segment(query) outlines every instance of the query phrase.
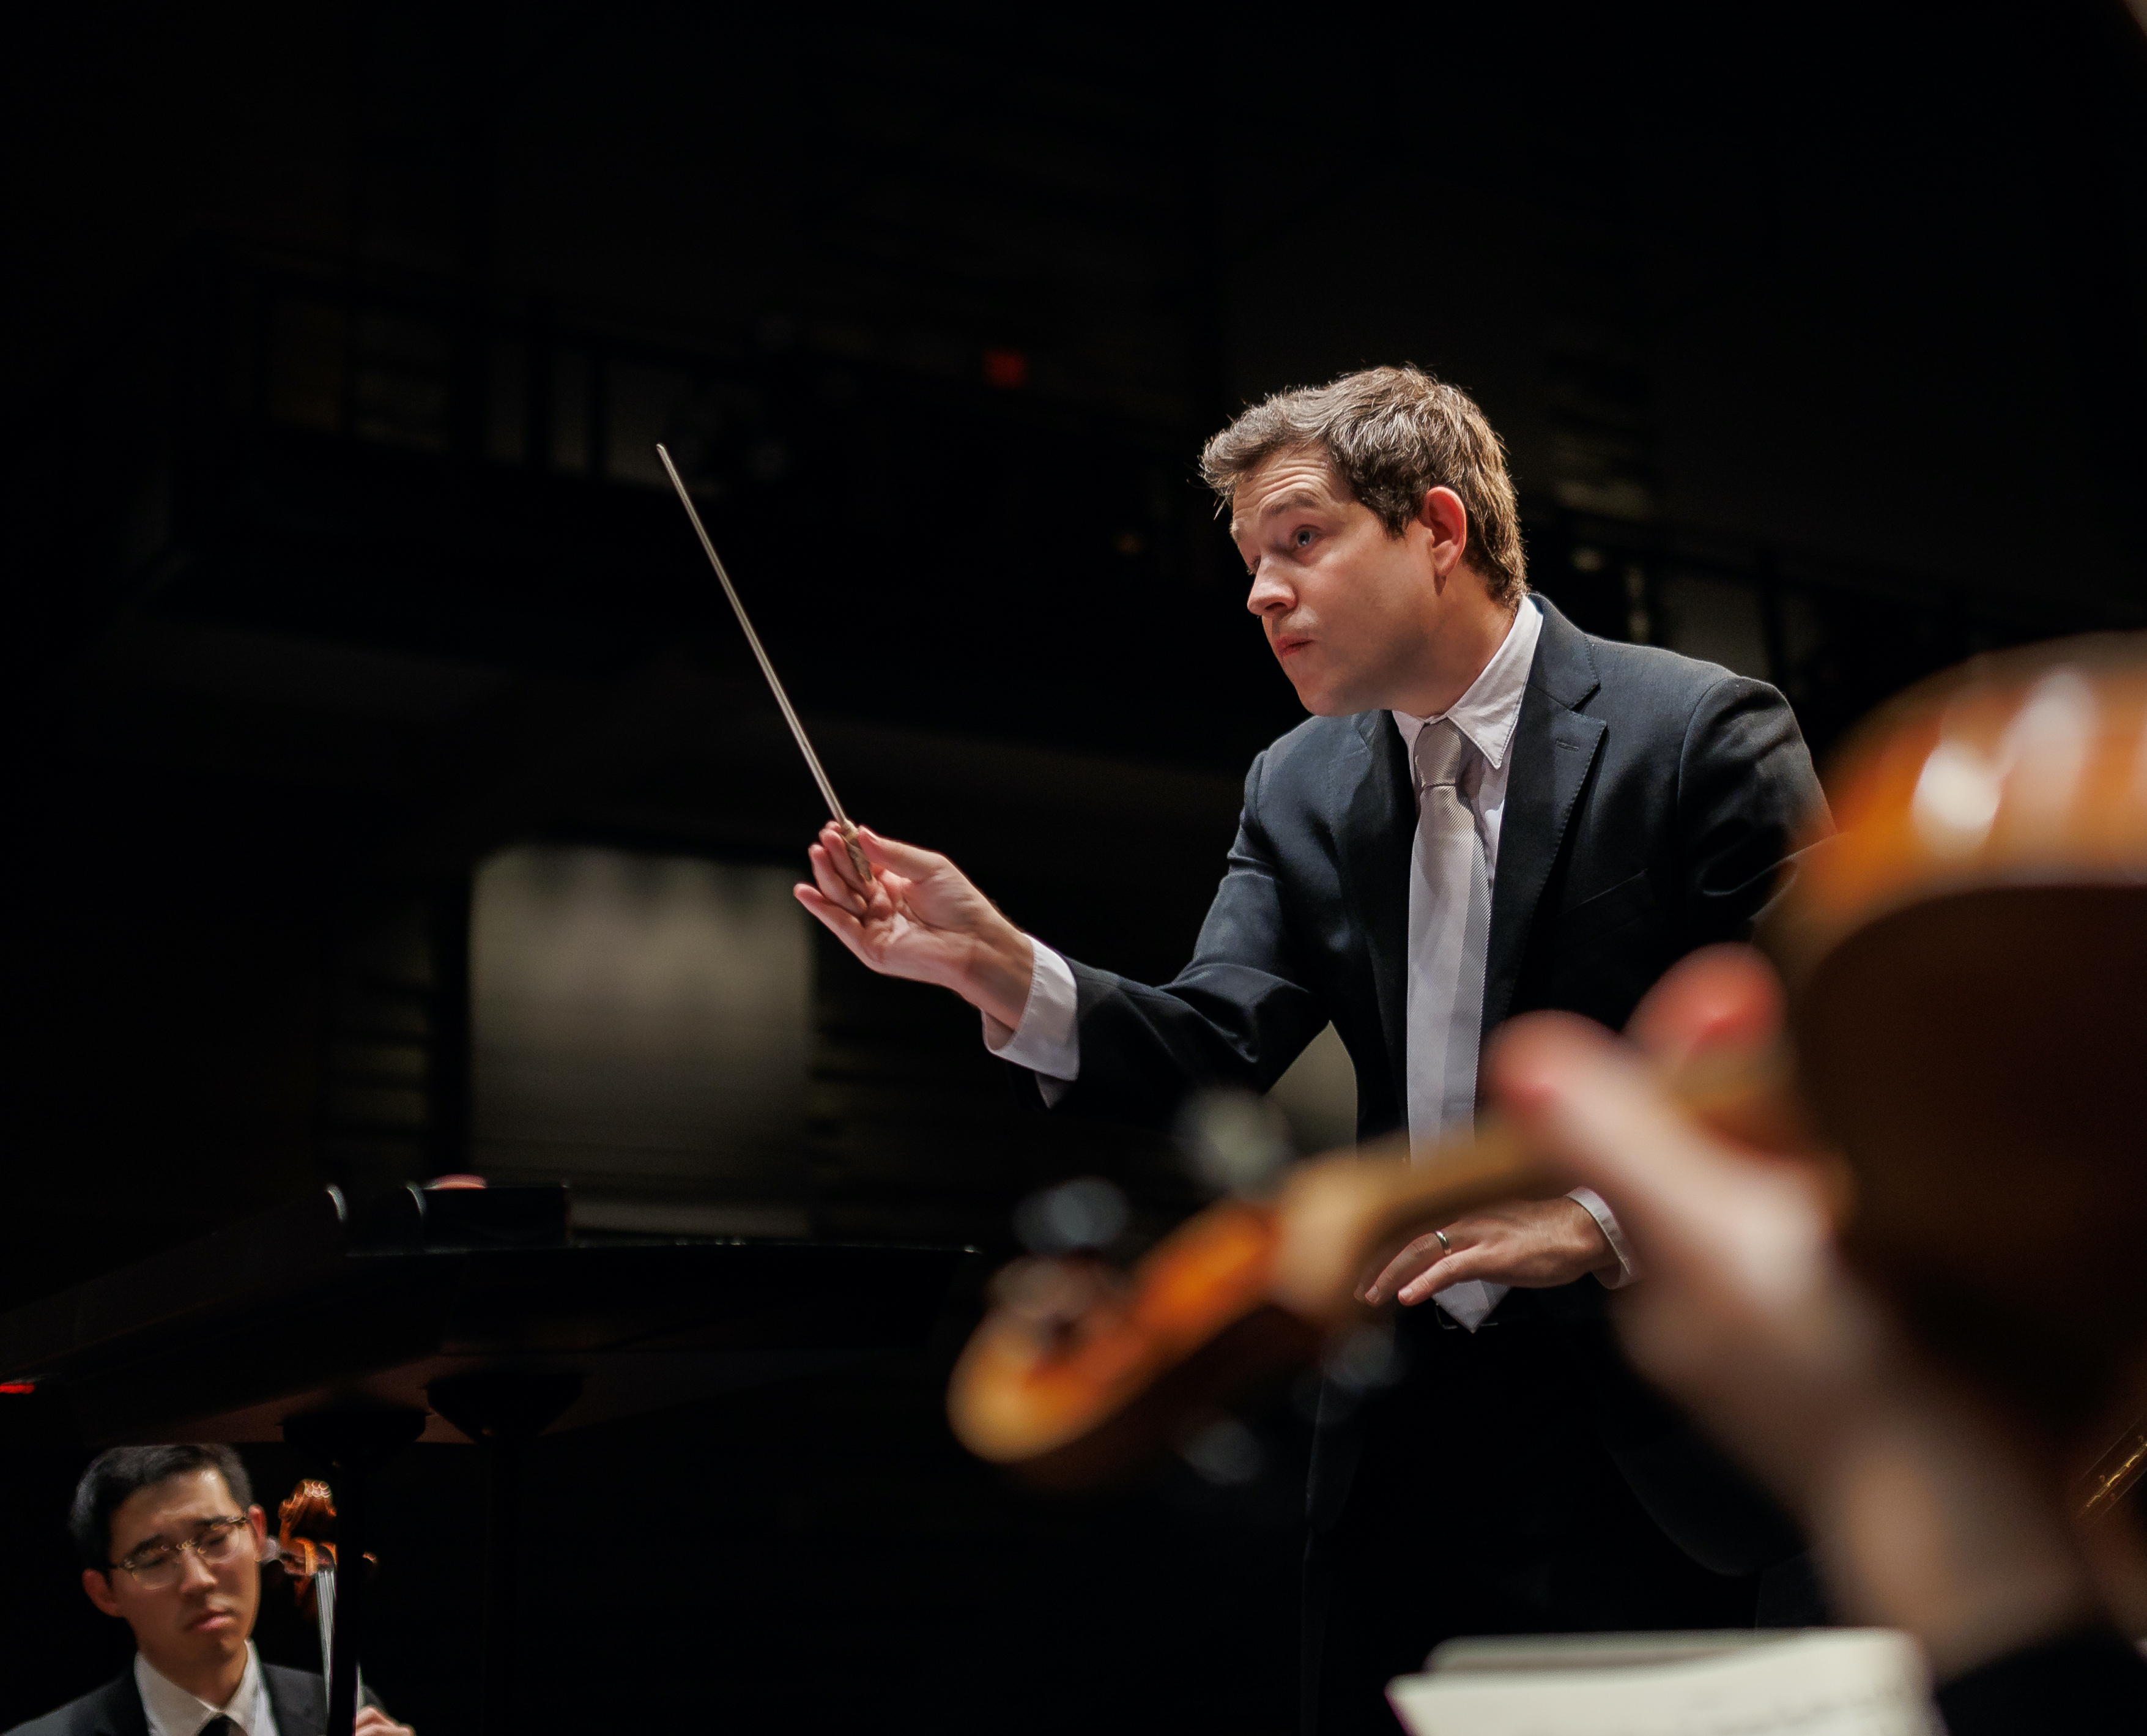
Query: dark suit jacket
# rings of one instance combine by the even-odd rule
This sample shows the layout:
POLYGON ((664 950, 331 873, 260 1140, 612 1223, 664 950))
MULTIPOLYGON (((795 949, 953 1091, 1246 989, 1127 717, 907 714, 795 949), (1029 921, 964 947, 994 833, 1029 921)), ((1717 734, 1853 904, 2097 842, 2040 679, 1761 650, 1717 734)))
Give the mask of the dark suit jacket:
MULTIPOLYGON (((1768 685, 1661 649, 1608 642, 1581 633, 1548 602, 1513 741, 1494 882, 1484 1011, 1485 1033, 1515 1013, 1558 1008, 1621 1027, 1644 993, 1681 956, 1707 943, 1746 938, 1802 835, 1826 815, 1809 753, 1785 701, 1768 685)), ((1330 1019, 1356 1067, 1359 1134, 1368 1138, 1404 1126, 1408 883, 1416 817, 1405 751, 1385 713, 1307 721, 1260 754, 1248 775, 1239 834, 1190 964, 1159 988, 1076 963, 1080 1072, 1058 1107, 1153 1127, 1167 1126, 1189 1089, 1212 1083, 1267 1089, 1330 1019)), ((1600 1287, 1590 1279, 1539 1297, 1591 1343, 1604 1442, 1643 1503, 1689 1553, 1720 1571, 1752 1571, 1786 1549, 1778 1527, 1728 1534, 1694 1520, 1693 1492, 1705 1508, 1727 1472, 1623 1373, 1603 1323, 1600 1287)), ((1324 1430, 1315 1452, 1312 1514, 1316 1529, 1340 1511, 1355 1460, 1349 1439, 1324 1430)))
MULTIPOLYGON (((1664 650, 1604 641, 1581 633, 1543 599, 1543 626, 1513 743, 1496 868, 1484 1011, 1486 1033, 1513 1013, 1555 1007, 1620 1027, 1645 991, 1680 956, 1709 943, 1747 938, 1800 833, 1825 812, 1808 752, 1784 700, 1769 686, 1664 650)), ((1076 963, 1081 1071, 1059 1107, 1164 1128, 1193 1086, 1217 1082, 1266 1090, 1330 1019, 1356 1067, 1361 1138, 1404 1126, 1408 880, 1416 818, 1406 753, 1384 712, 1307 721, 1260 754, 1248 775, 1239 834, 1190 964, 1170 983, 1156 988, 1076 963)))
MULTIPOLYGON (((44 1716, 16 1727, 4 1736, 148 1736, 147 1717, 131 1666, 113 1681, 44 1716)), ((321 1675, 263 1663, 263 1675, 280 1736, 323 1736, 327 1723, 326 1688, 321 1675)), ((363 1703, 378 1706, 379 1701, 368 1690, 363 1703)))
POLYGON ((2042 1736, 2044 1732, 2067 1736, 2132 1736, 2147 1728, 2147 1663, 2136 1647, 2114 1631, 2087 1629, 2045 1640, 1984 1664, 1940 1686, 1935 1699, 1950 1736, 2042 1736))

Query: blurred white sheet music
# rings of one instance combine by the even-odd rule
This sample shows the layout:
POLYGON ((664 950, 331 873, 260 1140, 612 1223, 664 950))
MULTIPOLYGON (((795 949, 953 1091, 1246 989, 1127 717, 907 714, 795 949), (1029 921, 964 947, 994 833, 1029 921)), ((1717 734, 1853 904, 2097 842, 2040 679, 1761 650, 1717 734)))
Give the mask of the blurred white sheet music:
POLYGON ((1787 1632, 1579 1636, 1451 1642, 1434 1653, 1424 1673, 1390 1683, 1388 1697, 1413 1736, 1942 1736, 1921 1652, 1906 1635, 1879 1628, 1787 1632))

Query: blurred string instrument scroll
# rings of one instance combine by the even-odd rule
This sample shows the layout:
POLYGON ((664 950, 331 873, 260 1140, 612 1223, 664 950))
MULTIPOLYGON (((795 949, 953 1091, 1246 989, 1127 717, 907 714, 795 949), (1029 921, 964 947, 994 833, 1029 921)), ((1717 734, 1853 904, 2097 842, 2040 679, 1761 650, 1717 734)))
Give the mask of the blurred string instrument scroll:
POLYGON ((862 881, 869 886, 874 877, 858 843, 857 828, 847 816, 748 616, 666 447, 659 442, 654 448, 751 648, 765 679, 820 791, 844 843, 850 863, 862 881))
POLYGON ((293 1597, 301 1612, 313 1613, 317 1622, 321 1642, 323 1679, 331 1678, 338 1551, 333 1538, 337 1517, 331 1489, 324 1481, 303 1479, 278 1508, 278 1526, 273 1558, 290 1581, 293 1597))
MULTIPOLYGON (((2110 1444, 2077 1490, 2084 1515, 2108 1511, 2147 1466, 2147 1431, 2134 1422, 2147 1329, 2147 640, 2129 636, 2072 641, 1974 663, 1917 687, 1870 720, 1839 761, 1834 786, 1841 832, 1803 852, 1762 936, 1787 980, 1791 1048, 1670 1082, 1699 1119, 1758 1147, 1805 1153, 1835 1170, 1845 1247, 1929 1343, 2024 1400, 2065 1440, 2110 1444)), ((1502 1121, 1412 1162, 1399 1141, 1294 1166, 1268 1196, 1224 1199, 1179 1228, 1125 1274, 1090 1259, 1030 1259, 1009 1268, 954 1372, 948 1403, 955 1433, 976 1453, 1047 1483, 1083 1483, 1126 1471, 1370 1320, 1354 1292, 1376 1255, 1491 1200, 1555 1194, 1564 1185, 1502 1121)))

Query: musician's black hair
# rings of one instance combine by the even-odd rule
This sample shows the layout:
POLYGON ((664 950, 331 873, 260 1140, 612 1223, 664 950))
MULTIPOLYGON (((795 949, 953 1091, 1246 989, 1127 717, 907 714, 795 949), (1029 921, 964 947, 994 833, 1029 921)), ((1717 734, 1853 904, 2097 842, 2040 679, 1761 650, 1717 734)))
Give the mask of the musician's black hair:
POLYGON ((113 1513, 133 1493, 178 1477, 207 1469, 219 1473, 240 1512, 250 1508, 253 1499, 250 1481, 236 1452, 226 1444, 173 1443, 113 1448, 99 1454, 85 1470, 76 1488, 69 1512, 68 1529, 85 1567, 103 1573, 111 1569, 109 1524, 113 1513))

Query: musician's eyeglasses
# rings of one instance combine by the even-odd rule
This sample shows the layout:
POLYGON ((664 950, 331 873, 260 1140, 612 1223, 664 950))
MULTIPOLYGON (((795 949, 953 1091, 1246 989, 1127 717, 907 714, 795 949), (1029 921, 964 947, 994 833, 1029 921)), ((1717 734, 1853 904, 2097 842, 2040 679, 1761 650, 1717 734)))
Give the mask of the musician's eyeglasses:
POLYGON ((256 1542, 249 1520, 244 1517, 227 1517, 209 1521, 198 1527, 193 1537, 174 1543, 152 1543, 133 1552, 126 1559, 113 1564, 115 1570, 128 1572, 144 1590, 162 1590, 177 1584, 183 1575, 184 1554, 191 1553, 213 1570, 256 1556, 256 1542))

